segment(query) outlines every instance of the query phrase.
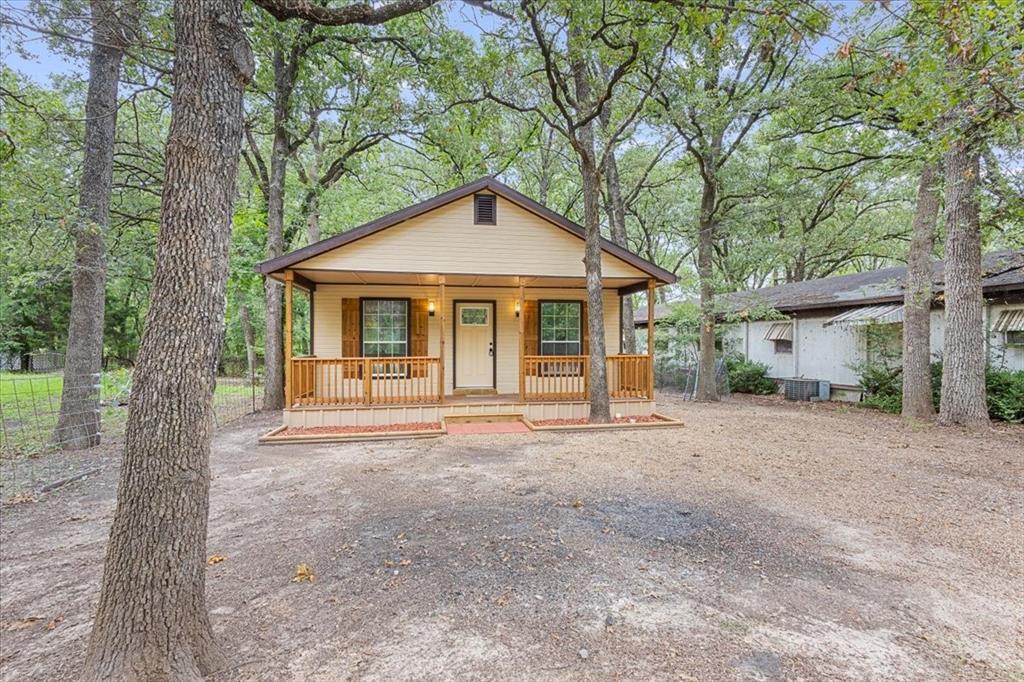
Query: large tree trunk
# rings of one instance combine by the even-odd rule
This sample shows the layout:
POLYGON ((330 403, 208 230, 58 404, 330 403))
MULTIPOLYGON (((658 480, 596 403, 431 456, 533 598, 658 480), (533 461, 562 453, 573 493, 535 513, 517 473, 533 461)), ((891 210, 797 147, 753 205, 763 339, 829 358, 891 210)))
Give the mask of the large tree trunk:
MULTIPOLYGON (((623 200, 617 162, 614 150, 608 150, 606 159, 605 176, 608 198, 608 214, 611 238, 613 242, 628 249, 628 243, 625 219, 625 208, 623 200)), ((622 352, 626 354, 636 354, 636 344, 635 321, 632 297, 627 296, 622 298, 620 329, 622 344, 622 352)), ((652 310, 647 314, 653 314, 652 310)))
POLYGON ((71 308, 60 411, 54 440, 64 449, 72 450, 92 447, 100 443, 100 375, 102 363, 106 275, 105 238, 109 222, 120 69, 126 43, 134 29, 133 8, 109 1, 92 0, 90 7, 94 41, 91 48, 85 124, 85 150, 80 185, 78 216, 74 223, 75 259, 72 280, 71 308))
POLYGON ((902 399, 902 416, 916 419, 928 419, 935 415, 931 383, 930 317, 933 291, 932 254, 939 203, 939 195, 935 186, 938 176, 935 166, 929 162, 921 171, 906 277, 904 301, 902 399))
POLYGON ((946 425, 960 425, 976 428, 988 425, 985 378, 985 329, 983 317, 983 305, 979 216, 977 191, 979 179, 979 153, 976 143, 959 138, 944 155, 945 177, 946 250, 945 254, 944 289, 946 316, 944 334, 943 367, 939 422, 946 425))
POLYGON ((247 304, 242 304, 240 308, 241 322, 242 324, 246 353, 248 378, 251 384, 255 382, 256 372, 256 363, 255 334, 251 319, 251 315, 247 304))
POLYGON ((697 265, 700 288, 700 338, 698 377, 695 398, 701 401, 719 401, 715 369, 715 311, 713 277, 714 214, 717 191, 713 174, 704 180, 698 228, 698 248, 697 265))
POLYGON ((253 59, 241 27, 241 0, 177 0, 174 10, 175 49, 172 115, 166 151, 166 167, 152 296, 133 380, 117 504, 111 528, 100 598, 83 675, 85 680, 195 680, 217 668, 223 659, 214 641, 205 603, 206 547, 210 475, 209 456, 213 424, 212 398, 222 338, 232 209, 242 130, 242 93, 253 72, 253 59))
MULTIPOLYGON (((586 232, 584 260, 587 286, 589 358, 589 391, 590 409, 589 418, 592 423, 607 423, 611 421, 610 402, 607 380, 605 333, 601 260, 602 254, 600 239, 600 211, 599 206, 600 180, 596 165, 592 157, 581 159, 585 224, 586 232)), ((583 138, 593 135, 585 132, 583 138)), ((589 148, 593 148, 591 136, 589 148)))
MULTIPOLYGON (((284 216, 285 182, 289 149, 289 136, 286 128, 290 103, 290 98, 294 83, 294 71, 286 61, 282 48, 276 48, 273 56, 275 80, 274 131, 271 153, 267 202, 267 259, 276 258, 284 253, 284 216)), ((264 409, 281 409, 284 405, 284 367, 282 315, 283 301, 283 286, 274 279, 267 277, 264 281, 266 308, 264 409)))

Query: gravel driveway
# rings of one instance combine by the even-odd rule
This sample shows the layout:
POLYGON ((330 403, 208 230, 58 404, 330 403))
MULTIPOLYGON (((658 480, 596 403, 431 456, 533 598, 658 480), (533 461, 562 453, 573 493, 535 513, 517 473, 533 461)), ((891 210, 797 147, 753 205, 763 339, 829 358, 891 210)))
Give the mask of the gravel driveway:
MULTIPOLYGON (((661 396, 660 409, 687 422, 685 429, 466 436, 404 442, 256 447, 254 438, 280 419, 269 414, 219 432, 214 447, 209 552, 226 558, 209 568, 208 592, 214 626, 233 666, 211 677, 216 680, 463 679, 744 679, 1019 679, 1024 673, 1024 428, 1004 426, 983 435, 906 424, 893 417, 859 409, 739 398, 721 405, 694 405, 661 396), (314 570, 313 582, 292 583, 299 562, 314 570)), ((100 473, 29 502, 3 507, 0 539, 0 675, 4 680, 69 679, 81 663, 98 590, 117 477, 116 452, 87 454, 100 473)))

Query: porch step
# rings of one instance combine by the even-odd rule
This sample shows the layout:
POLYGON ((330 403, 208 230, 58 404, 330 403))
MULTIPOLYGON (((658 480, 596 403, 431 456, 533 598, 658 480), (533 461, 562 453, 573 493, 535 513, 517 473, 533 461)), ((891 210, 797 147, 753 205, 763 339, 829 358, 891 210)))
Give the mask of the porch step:
POLYGON ((455 388, 452 393, 453 396, 491 396, 498 395, 496 388, 455 388))
POLYGON ((491 414, 447 416, 444 421, 446 430, 449 435, 495 434, 514 433, 528 433, 530 429, 525 422, 522 414, 491 414))

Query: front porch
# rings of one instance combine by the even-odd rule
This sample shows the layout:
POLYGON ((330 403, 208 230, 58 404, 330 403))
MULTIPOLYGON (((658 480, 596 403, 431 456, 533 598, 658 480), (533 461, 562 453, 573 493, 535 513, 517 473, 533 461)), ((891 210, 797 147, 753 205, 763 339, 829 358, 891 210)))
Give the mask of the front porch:
MULTIPOLYGON (((386 292, 408 298, 377 299, 382 287, 317 283, 292 270, 285 270, 285 411, 363 410, 382 407, 407 407, 409 416, 462 414, 471 408, 493 414, 505 409, 535 415, 536 419, 585 417, 590 405, 591 361, 586 333, 586 291, 577 279, 561 287, 546 277, 542 287, 527 287, 528 277, 514 277, 514 287, 447 286, 447 275, 434 276, 437 285, 402 286, 394 282, 386 292), (314 352, 336 348, 350 350, 373 346, 363 326, 364 301, 398 301, 410 333, 401 347, 419 350, 423 355, 372 356, 360 355, 293 355, 293 308, 296 287, 309 293, 312 314, 311 345, 314 352), (568 318, 579 329, 575 340, 547 343, 540 316, 552 294, 560 297, 557 305, 574 309, 568 318), (480 324, 468 325, 466 319, 453 320, 467 302, 481 315, 480 324), (459 362, 485 365, 475 380, 464 369, 459 376, 449 368, 459 362), (538 351, 572 346, 585 352, 571 355, 538 351), (563 410, 540 407, 524 410, 524 405, 565 403, 563 410), (477 325, 485 328, 473 338, 463 330, 477 325), (354 322, 344 314, 347 308, 360 310, 354 322), (342 311, 341 319, 329 313, 333 309, 342 311), (346 344, 345 335, 359 337, 346 344)), ((653 403, 653 324, 648 325, 648 354, 606 354, 605 368, 609 395, 623 416, 638 416, 653 403)), ((609 287, 603 300, 607 346, 621 346, 622 327, 618 299, 627 293, 609 287)), ((294 425, 334 425, 352 417, 313 418, 304 413, 294 425)), ((654 296, 655 281, 642 282, 650 301, 654 296)))

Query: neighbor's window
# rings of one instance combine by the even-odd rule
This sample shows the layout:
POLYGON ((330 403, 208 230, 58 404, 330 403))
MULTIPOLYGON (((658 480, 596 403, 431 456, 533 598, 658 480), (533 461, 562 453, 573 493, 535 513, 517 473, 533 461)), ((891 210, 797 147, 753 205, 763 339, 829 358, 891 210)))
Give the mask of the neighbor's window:
POLYGON ((581 302, 541 302, 539 310, 540 324, 540 355, 580 355, 582 350, 581 337, 581 302))
POLYGON ((792 340, 778 339, 774 341, 774 350, 775 354, 791 354, 793 351, 792 340))
POLYGON ((364 357, 399 357, 408 355, 408 342, 409 320, 408 307, 410 303, 406 300, 380 299, 362 299, 362 351, 364 357))
POLYGON ((1006 331, 1006 345, 1011 346, 1024 346, 1024 331, 1016 330, 1006 331))

